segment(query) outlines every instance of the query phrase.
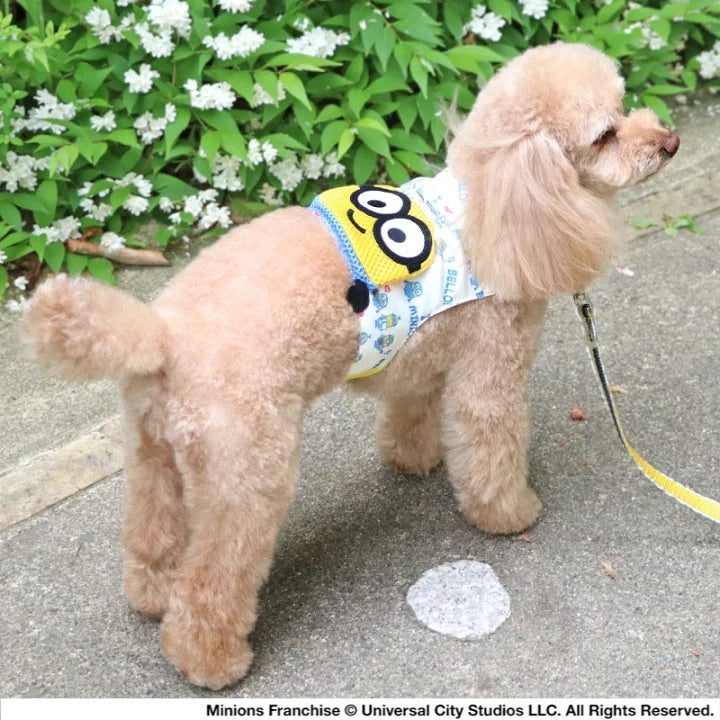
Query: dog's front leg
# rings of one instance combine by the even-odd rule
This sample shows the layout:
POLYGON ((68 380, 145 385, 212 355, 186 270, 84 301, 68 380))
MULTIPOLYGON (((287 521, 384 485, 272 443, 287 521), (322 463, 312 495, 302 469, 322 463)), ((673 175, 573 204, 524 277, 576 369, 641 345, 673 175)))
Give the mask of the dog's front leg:
POLYGON ((299 443, 301 412, 298 402, 278 397, 244 405, 241 412, 224 408, 216 413, 224 417, 218 432, 209 434, 187 452, 188 473, 186 502, 189 510, 190 542, 177 573, 161 628, 162 648, 167 656, 190 682, 215 689, 234 683, 245 675, 252 661, 252 651, 247 638, 256 621, 258 592, 269 571, 276 538, 293 497, 299 473, 299 443))
POLYGON ((542 504, 527 484, 527 444, 528 426, 526 392, 523 378, 517 378, 518 385, 505 384, 503 388, 475 386, 471 390, 463 383, 457 384, 450 376, 446 393, 446 416, 445 420, 446 466, 461 510, 470 523, 489 533, 509 534, 521 531, 534 523, 542 504))
POLYGON ((542 504, 527 484, 528 416, 527 384, 529 372, 536 350, 540 324, 545 308, 544 304, 515 305, 499 303, 486 308, 478 307, 484 313, 482 335, 469 342, 447 375, 444 399, 445 462, 461 510, 469 521, 484 531, 501 534, 515 533, 527 528, 536 520, 542 504), (488 348, 488 337, 492 339, 493 346, 488 348))
POLYGON ((402 473, 425 475, 442 460, 443 450, 441 411, 441 388, 435 388, 424 394, 419 394, 403 397, 387 396, 377 400, 377 425, 376 432, 379 449, 386 462, 402 473))

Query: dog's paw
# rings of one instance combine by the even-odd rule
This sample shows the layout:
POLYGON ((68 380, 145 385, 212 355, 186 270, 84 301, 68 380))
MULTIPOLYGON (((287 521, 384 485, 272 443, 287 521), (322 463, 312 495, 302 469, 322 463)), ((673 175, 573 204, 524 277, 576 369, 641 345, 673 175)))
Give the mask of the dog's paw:
POLYGON ((139 564, 126 560, 124 568, 124 585, 126 598, 132 607, 146 615, 153 618, 161 618, 168 608, 172 579, 169 572, 161 572, 152 570, 148 566, 139 564))
POLYGON ((478 502, 462 502, 460 508, 467 520, 484 532, 495 534, 513 534, 518 533, 530 527, 537 519, 542 507, 541 502, 533 490, 526 486, 518 495, 512 497, 502 496, 487 504, 478 502))
POLYGON ((379 449, 384 460, 399 473, 426 476, 443 460, 443 449, 442 442, 436 437, 431 438, 426 442, 420 442, 413 438, 406 438, 402 440, 388 437, 379 439, 379 449))
POLYGON ((216 690, 235 683, 247 674, 253 658, 253 653, 247 638, 239 636, 229 628, 213 628, 205 621, 187 622, 187 615, 180 616, 166 613, 161 626, 161 645, 164 653, 186 679, 192 684, 216 690))

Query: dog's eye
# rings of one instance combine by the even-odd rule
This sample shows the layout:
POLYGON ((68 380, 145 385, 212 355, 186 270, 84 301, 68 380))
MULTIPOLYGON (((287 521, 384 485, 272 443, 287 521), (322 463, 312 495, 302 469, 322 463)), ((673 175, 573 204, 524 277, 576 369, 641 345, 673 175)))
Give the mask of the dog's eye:
POLYGON ((606 130, 598 137, 593 141, 593 145, 599 146, 604 144, 615 136, 616 131, 614 127, 611 127, 606 130))

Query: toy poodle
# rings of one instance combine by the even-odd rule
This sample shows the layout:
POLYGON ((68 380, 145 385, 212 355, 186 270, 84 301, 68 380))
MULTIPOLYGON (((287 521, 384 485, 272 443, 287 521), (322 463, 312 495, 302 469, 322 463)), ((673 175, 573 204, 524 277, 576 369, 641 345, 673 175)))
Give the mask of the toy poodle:
POLYGON ((382 457, 400 472, 424 474, 443 460, 461 510, 469 522, 488 533, 517 533, 535 522, 542 504, 528 484, 528 378, 549 297, 584 289, 607 265, 616 250, 612 198, 617 191, 654 175, 678 151, 679 136, 663 128, 649 109, 623 114, 623 82, 612 60, 587 45, 558 43, 533 49, 512 60, 488 82, 449 146, 447 171, 394 188, 381 185, 354 186, 322 192, 310 206, 278 209, 234 229, 178 274, 149 306, 116 289, 82 279, 52 278, 39 287, 22 322, 23 336, 39 359, 73 379, 114 378, 120 383, 124 409, 126 496, 124 535, 124 581, 128 602, 147 615, 160 618, 163 652, 190 682, 218 689, 245 676, 253 658, 248 638, 256 620, 259 588, 268 575, 275 543, 296 489, 303 413, 314 398, 349 378, 351 387, 377 397, 377 436, 382 457))

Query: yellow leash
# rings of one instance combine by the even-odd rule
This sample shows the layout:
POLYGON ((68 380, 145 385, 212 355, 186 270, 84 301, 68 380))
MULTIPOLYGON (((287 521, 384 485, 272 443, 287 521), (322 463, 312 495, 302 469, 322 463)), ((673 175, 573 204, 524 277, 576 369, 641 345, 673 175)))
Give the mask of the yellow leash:
POLYGON ((720 503, 697 493, 670 478, 648 463, 630 444, 624 432, 600 356, 593 310, 589 297, 583 291, 574 295, 575 307, 584 326, 587 345, 618 435, 628 452, 642 472, 656 485, 680 502, 709 519, 720 522, 720 503))

